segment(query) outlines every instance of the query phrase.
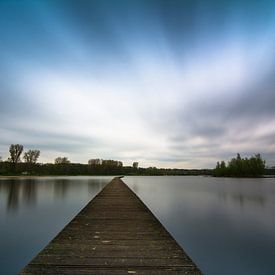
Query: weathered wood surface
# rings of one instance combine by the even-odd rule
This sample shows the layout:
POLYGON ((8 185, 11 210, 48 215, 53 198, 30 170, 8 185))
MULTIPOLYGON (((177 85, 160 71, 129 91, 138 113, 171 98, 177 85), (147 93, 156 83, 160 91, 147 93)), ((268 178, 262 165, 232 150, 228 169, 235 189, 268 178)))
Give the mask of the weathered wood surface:
POLYGON ((120 178, 114 178, 51 242, 22 270, 20 274, 134 274, 201 274, 198 268, 140 199, 130 189, 120 178))

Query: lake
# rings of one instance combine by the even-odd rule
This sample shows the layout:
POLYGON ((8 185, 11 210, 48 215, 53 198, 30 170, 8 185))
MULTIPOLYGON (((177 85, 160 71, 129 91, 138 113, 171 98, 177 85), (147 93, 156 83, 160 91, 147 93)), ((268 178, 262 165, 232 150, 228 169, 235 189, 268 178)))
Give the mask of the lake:
MULTIPOLYGON (((270 178, 252 179, 218 178, 195 176, 164 176, 162 177, 124 177, 124 181, 146 204, 205 274, 275 274, 275 179, 270 178)), ((113 177, 40 177, 42 178, 0 179, 0 274, 15 274, 33 258, 112 178, 113 177)))

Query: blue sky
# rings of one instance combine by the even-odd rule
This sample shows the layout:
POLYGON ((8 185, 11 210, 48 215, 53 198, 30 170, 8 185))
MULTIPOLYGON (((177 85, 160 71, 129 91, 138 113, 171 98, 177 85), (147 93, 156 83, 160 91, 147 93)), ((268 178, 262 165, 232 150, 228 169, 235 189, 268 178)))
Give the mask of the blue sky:
POLYGON ((4 159, 8 157, 8 146, 12 143, 21 143, 28 149, 41 149, 41 162, 52 162, 56 156, 66 156, 74 162, 86 163, 89 158, 109 158, 122 160, 125 165, 137 161, 143 166, 190 168, 212 168, 218 160, 231 158, 238 152, 245 156, 260 152, 270 165, 275 165, 275 65, 275 3, 271 1, 177 1, 138 0, 120 1, 60 1, 0 0, 0 155, 4 159))

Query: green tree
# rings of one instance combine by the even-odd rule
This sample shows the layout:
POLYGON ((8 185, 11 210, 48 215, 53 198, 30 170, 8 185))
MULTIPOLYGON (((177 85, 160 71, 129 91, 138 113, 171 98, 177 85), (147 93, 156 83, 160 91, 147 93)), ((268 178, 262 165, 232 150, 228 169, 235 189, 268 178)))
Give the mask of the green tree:
POLYGON ((11 144, 9 150, 10 154, 10 158, 9 159, 12 163, 16 165, 19 161, 20 163, 20 155, 22 154, 23 150, 23 145, 17 144, 11 144))
POLYGON ((260 154, 257 154, 248 159, 249 158, 242 158, 238 152, 236 158, 232 158, 228 163, 228 167, 223 160, 220 165, 219 161, 216 167, 212 173, 216 176, 224 176, 245 177, 255 177, 262 176, 265 172, 265 161, 262 159, 260 154))
POLYGON ((29 150, 26 152, 25 153, 23 157, 26 163, 28 163, 32 164, 36 163, 40 155, 40 151, 38 150, 29 150))
POLYGON ((226 165, 224 161, 221 161, 220 168, 221 174, 222 176, 226 176, 228 173, 227 174, 227 169, 226 165))
POLYGON ((102 159, 90 159, 88 162, 89 165, 101 165, 102 163, 102 159))
POLYGON ((55 164, 69 164, 70 162, 70 160, 66 157, 57 157, 55 160, 55 164))
POLYGON ((251 175, 252 174, 254 176, 263 175, 265 170, 265 161, 262 159, 260 154, 257 154, 250 158, 251 175))

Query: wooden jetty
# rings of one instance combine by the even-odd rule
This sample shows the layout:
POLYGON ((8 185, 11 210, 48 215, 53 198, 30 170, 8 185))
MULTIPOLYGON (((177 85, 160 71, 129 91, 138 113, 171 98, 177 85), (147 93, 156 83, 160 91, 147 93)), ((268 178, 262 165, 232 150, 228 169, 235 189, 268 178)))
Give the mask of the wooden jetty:
POLYGON ((196 266, 188 256, 152 213, 128 186, 119 178, 114 178, 96 197, 87 204, 80 212, 19 274, 136 274, 202 274, 196 266))

